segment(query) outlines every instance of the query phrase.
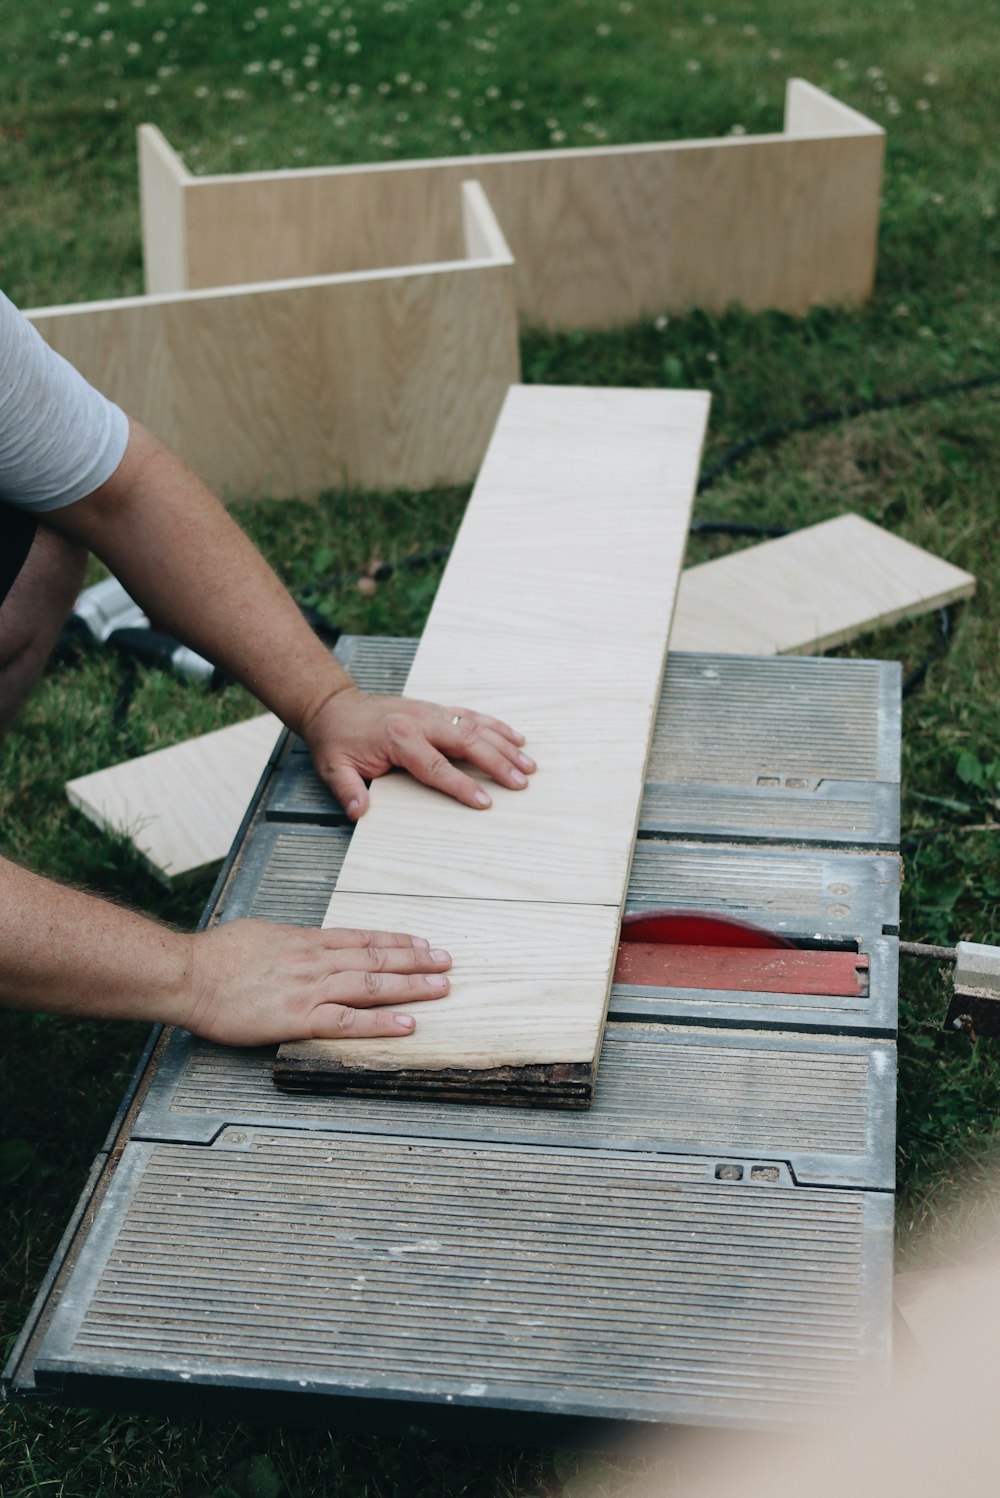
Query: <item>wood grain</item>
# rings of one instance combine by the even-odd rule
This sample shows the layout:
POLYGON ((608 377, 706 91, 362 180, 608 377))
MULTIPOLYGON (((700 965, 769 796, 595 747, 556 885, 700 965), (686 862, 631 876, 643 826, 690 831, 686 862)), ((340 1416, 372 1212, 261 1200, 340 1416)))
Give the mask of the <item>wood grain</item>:
POLYGON ((419 1006, 417 1030, 401 1042, 318 1041, 280 1048, 275 1075, 280 1086, 340 1091, 380 1089, 414 1095, 584 1107, 591 1098, 651 733, 708 410, 705 393, 534 387, 510 390, 409 675, 407 694, 460 704, 471 697, 522 729, 541 765, 525 792, 495 790, 492 810, 474 813, 400 774, 373 783, 370 810, 355 829, 324 924, 411 930, 452 951, 454 991, 440 1006, 419 1006))
POLYGON ((672 649, 761 655, 820 652, 866 632, 971 596, 975 590, 974 576, 856 515, 844 515, 686 570, 682 576, 670 644, 672 649))
POLYGON ((508 260, 480 260, 416 269, 37 309, 28 315, 46 340, 99 388, 150 428, 217 492, 232 497, 311 497, 336 484, 421 488, 473 479, 507 389, 520 375, 511 265, 508 260))
POLYGON ((416 1030, 400 1039, 291 1043, 280 1048, 275 1078, 281 1086, 344 1091, 380 1091, 437 1096, 495 1093, 517 1101, 546 1099, 585 1106, 590 1097, 604 1019, 618 929, 618 907, 583 908, 572 904, 537 904, 488 900, 355 895, 335 892, 325 925, 411 931, 445 947, 453 956, 452 989, 444 999, 393 1007, 416 1016, 416 1030))
MULTIPOLYGON (((802 80, 790 80, 784 134, 481 156, 197 178, 182 181, 185 273, 192 287, 348 272, 461 257, 463 244, 461 183, 472 176, 481 183, 515 258, 517 308, 525 321, 549 326, 604 327, 692 304, 719 311, 734 302, 800 313, 817 302, 859 301, 870 293, 874 273, 884 137, 881 128, 802 80)), ((167 183, 166 215, 175 203, 180 168, 167 183)))
POLYGON ((481 705, 522 730, 540 767, 525 791, 492 790, 494 807, 478 815, 400 774, 375 783, 370 810, 354 836, 337 888, 344 890, 619 905, 627 877, 652 719, 659 694, 668 633, 707 415, 709 397, 701 393, 516 387, 510 393, 439 589, 407 683, 406 694, 456 706, 481 705))
POLYGON ((281 724, 269 713, 67 782, 66 791, 70 802, 100 827, 129 837, 154 874, 168 884, 220 864, 228 852, 276 741, 281 724))

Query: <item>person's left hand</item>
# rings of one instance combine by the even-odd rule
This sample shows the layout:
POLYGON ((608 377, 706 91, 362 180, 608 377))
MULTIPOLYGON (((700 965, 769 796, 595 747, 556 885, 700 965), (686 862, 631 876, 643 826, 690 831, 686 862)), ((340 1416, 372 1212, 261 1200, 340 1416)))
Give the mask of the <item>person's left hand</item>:
POLYGON ((318 773, 328 784, 353 822, 365 812, 370 804, 365 780, 381 776, 395 766, 406 769, 416 778, 475 809, 490 807, 491 799, 474 778, 455 767, 451 760, 462 760, 482 770, 508 789, 523 790, 536 763, 523 751, 524 736, 498 719, 461 707, 443 707, 413 699, 367 694, 352 686, 329 698, 303 730, 318 773))

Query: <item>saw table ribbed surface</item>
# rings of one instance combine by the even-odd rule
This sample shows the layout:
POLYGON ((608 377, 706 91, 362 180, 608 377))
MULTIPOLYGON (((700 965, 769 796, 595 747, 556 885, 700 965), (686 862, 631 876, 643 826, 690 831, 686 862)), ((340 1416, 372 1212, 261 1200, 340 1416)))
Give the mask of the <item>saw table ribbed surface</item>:
MULTIPOLYGON (((611 1439, 619 1421, 774 1425, 814 1418, 886 1373, 890 1338, 898 889, 899 670, 879 662, 674 655, 668 665, 646 792, 658 815, 642 820, 626 910, 669 904, 736 915, 779 929, 799 942, 869 955, 870 989, 859 998, 616 987, 591 1111, 277 1093, 271 1081, 273 1050, 226 1050, 177 1032, 162 1037, 53 1279, 7 1368, 8 1389, 21 1397, 517 1439, 611 1439), (814 808, 832 784, 860 808, 852 823, 829 830, 814 808), (666 831, 662 806, 691 810, 666 831)), ((293 739, 276 756, 210 906, 211 921, 246 916, 320 924, 351 830, 293 739)), ((391 691, 408 670, 412 641, 343 640, 337 651, 366 687, 391 691)))

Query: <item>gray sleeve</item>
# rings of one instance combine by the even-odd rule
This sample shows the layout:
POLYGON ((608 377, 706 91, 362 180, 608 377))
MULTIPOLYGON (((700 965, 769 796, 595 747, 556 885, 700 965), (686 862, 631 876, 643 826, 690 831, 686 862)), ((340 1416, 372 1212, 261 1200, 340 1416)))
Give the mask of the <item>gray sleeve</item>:
POLYGON ((90 494, 112 475, 124 455, 130 431, 125 413, 91 386, 67 361, 50 349, 38 332, 0 291, 0 501, 37 513, 60 509, 90 494))

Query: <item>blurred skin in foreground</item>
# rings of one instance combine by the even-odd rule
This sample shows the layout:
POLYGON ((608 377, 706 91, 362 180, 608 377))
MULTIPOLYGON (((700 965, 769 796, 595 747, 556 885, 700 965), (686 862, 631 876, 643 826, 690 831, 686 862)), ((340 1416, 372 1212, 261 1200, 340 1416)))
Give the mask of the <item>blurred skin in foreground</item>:
POLYGON ((1000 1433, 996 1415, 998 1366, 1000 1362, 1000 1171, 957 1206, 952 1219, 967 1241, 925 1244, 916 1261, 933 1257, 935 1266, 896 1277, 895 1343, 891 1387, 865 1395, 823 1427, 793 1434, 720 1430, 674 1430, 638 1446, 630 1459, 586 1458, 565 1488, 566 1498, 943 1498, 993 1498, 1000 1490, 1000 1433), (986 1220, 984 1227, 970 1232, 969 1224, 986 1220))

